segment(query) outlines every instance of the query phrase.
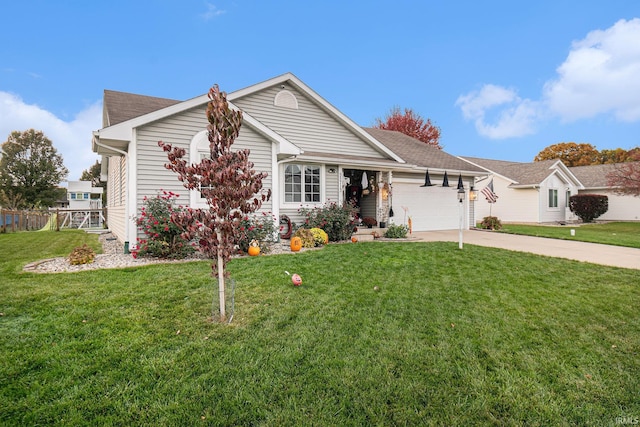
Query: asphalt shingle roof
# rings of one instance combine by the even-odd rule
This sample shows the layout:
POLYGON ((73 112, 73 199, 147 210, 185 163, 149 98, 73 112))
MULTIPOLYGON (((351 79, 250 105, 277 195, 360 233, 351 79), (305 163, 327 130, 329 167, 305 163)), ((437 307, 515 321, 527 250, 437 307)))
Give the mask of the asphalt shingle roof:
POLYGON ((581 166, 569 168, 570 170, 583 185, 586 188, 604 188, 609 187, 607 180, 607 174, 615 170, 616 164, 602 164, 600 165, 581 166))
POLYGON ((396 131, 384 130, 373 128, 362 128, 367 132, 406 162, 421 167, 455 171, 484 172, 484 170, 468 163, 456 157, 416 139, 396 131))
POLYGON ((182 102, 177 100, 153 97, 109 90, 104 90, 104 98, 103 103, 104 107, 103 118, 103 127, 111 126, 167 107, 182 102))
POLYGON ((553 172, 550 168, 558 161, 556 160, 548 160, 537 162, 526 163, 486 159, 470 157, 462 157, 480 166, 505 177, 513 181, 518 185, 534 185, 539 184, 553 172))

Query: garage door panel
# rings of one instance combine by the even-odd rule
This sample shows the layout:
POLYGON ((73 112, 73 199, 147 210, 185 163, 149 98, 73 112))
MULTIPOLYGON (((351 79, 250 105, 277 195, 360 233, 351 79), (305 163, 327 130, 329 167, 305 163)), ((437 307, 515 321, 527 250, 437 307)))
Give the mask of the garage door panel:
POLYGON ((405 215, 403 207, 409 208, 405 216, 412 218, 413 231, 446 230, 457 229, 459 225, 459 203, 457 197, 456 189, 451 187, 420 187, 420 183, 393 183, 393 205, 395 217, 393 218, 395 223, 402 223, 405 215))

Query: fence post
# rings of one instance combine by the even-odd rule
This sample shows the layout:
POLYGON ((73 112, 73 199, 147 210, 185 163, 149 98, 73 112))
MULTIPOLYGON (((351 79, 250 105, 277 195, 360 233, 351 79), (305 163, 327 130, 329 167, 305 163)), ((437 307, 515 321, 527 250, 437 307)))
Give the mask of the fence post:
POLYGON ((59 224, 60 218, 59 213, 59 209, 56 209, 56 227, 55 231, 60 231, 60 222, 59 224))

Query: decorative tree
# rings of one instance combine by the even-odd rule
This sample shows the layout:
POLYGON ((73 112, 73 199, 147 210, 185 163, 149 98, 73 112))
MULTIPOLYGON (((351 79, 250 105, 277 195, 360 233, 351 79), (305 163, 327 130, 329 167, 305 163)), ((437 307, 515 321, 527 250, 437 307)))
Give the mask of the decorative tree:
POLYGON ((439 143, 441 133, 440 128, 434 125, 429 118, 426 121, 411 109, 404 108, 404 114, 399 107, 394 107, 385 119, 376 118, 375 128, 386 130, 394 130, 417 139, 438 149, 442 149, 439 143))
POLYGON ((63 162, 62 156, 58 154, 51 141, 40 131, 30 129, 23 132, 13 131, 1 147, 3 154, 0 160, 0 188, 4 193, 6 197, 21 201, 21 205, 29 207, 42 206, 51 206, 64 195, 64 190, 57 187, 60 182, 68 176, 68 171, 63 162))
POLYGON ((188 240, 197 239, 200 250, 213 260, 212 267, 212 275, 218 278, 218 288, 220 303, 220 321, 226 320, 225 297, 225 277, 229 276, 225 268, 232 255, 236 241, 237 230, 244 215, 255 212, 271 195, 271 189, 265 192, 262 188, 262 182, 268 173, 255 171, 249 157, 250 149, 232 151, 231 147, 239 133, 242 122, 242 112, 230 108, 226 98, 226 93, 219 90, 218 85, 213 85, 208 94, 210 101, 207 107, 206 114, 209 122, 208 129, 210 156, 197 163, 189 165, 183 158, 187 152, 182 148, 173 147, 160 141, 159 145, 167 154, 169 162, 164 167, 177 173, 179 179, 187 189, 199 191, 209 204, 209 209, 197 209, 189 208, 172 216, 172 220, 183 229, 183 237, 188 240))

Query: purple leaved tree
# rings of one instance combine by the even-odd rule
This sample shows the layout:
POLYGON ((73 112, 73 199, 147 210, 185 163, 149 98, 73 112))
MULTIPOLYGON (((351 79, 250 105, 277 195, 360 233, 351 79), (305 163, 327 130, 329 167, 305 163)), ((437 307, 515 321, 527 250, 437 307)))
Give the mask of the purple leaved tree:
POLYGON ((172 146, 161 141, 157 143, 167 154, 169 163, 165 164, 166 168, 178 174, 178 179, 187 189, 198 191, 207 201, 208 209, 198 209, 190 208, 172 215, 172 221, 183 230, 182 236, 188 240, 197 240, 200 250, 212 260, 212 275, 218 278, 218 287, 220 303, 220 321, 226 321, 225 300, 225 277, 229 276, 225 268, 234 250, 237 232, 242 217, 258 210, 271 196, 271 190, 263 191, 262 182, 268 173, 257 172, 253 169, 254 165, 249 159, 250 149, 232 151, 231 147, 239 133, 242 122, 242 112, 229 107, 226 97, 226 93, 219 90, 218 85, 213 85, 208 94, 210 101, 207 107, 206 114, 209 122, 208 133, 210 156, 199 163, 188 164, 184 158, 186 151, 182 148, 172 146))

